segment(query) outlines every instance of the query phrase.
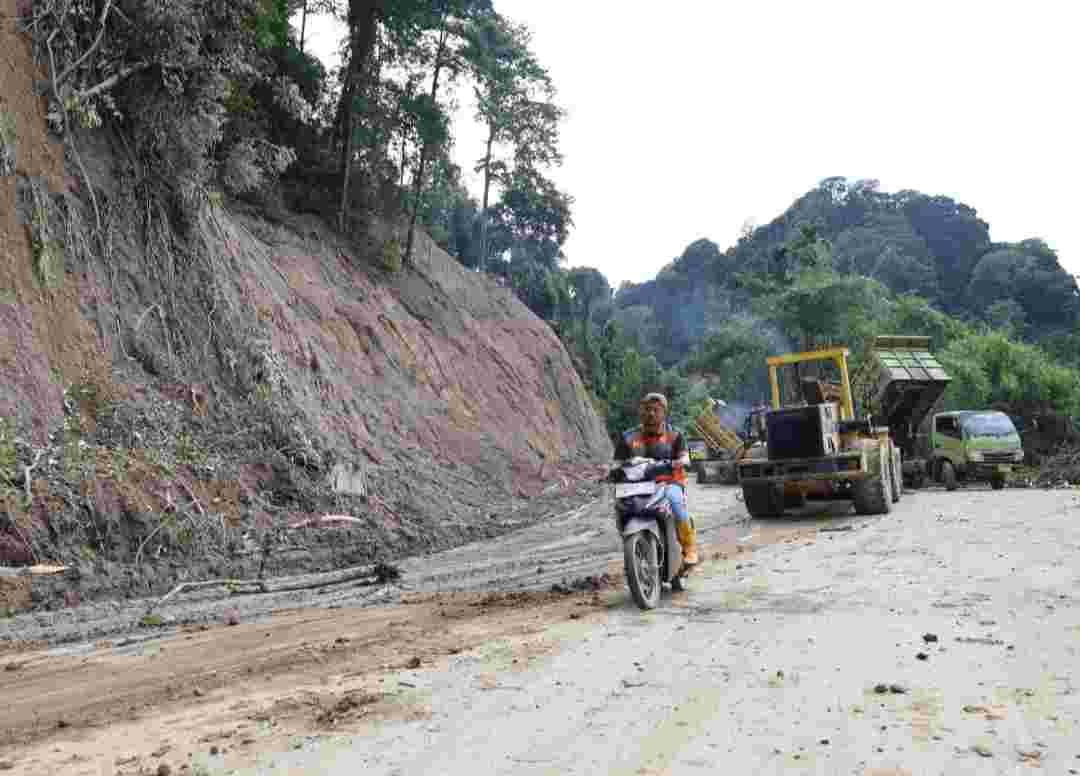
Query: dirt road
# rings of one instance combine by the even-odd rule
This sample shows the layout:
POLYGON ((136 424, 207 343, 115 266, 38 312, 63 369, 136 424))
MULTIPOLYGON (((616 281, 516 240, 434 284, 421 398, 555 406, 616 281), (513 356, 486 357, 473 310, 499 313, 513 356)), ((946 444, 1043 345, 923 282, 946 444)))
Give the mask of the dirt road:
POLYGON ((749 544, 733 544, 741 509, 731 488, 695 489, 692 498, 711 546, 688 594, 667 597, 658 611, 642 614, 628 601, 605 505, 600 504, 510 537, 407 563, 397 606, 357 607, 338 590, 326 604, 227 625, 194 626, 168 637, 46 650, 8 647, 0 656, 5 703, 0 708, 0 766, 14 773, 117 774, 160 773, 613 773, 639 774, 802 771, 828 773, 1002 773, 1037 765, 1053 773, 1080 772, 1080 698, 1073 687, 1080 645, 1080 495, 1075 491, 924 491, 907 497, 888 518, 812 517, 756 525, 749 544))

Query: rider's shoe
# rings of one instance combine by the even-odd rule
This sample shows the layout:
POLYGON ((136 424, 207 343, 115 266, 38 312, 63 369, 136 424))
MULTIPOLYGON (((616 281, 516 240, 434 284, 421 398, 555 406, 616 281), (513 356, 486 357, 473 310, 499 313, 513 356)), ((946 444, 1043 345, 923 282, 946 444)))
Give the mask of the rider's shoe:
POLYGON ((678 539, 682 549, 683 561, 685 566, 693 566, 699 563, 695 529, 691 518, 691 520, 677 522, 677 529, 678 539))

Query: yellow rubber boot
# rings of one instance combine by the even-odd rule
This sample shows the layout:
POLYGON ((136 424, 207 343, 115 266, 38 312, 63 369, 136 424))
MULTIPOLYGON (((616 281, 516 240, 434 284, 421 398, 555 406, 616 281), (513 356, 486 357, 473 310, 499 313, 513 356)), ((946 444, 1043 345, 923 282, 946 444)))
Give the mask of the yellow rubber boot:
POLYGON ((683 561, 686 566, 692 566, 698 564, 699 560, 697 551, 696 532, 692 520, 677 522, 677 531, 678 539, 682 548, 683 561))

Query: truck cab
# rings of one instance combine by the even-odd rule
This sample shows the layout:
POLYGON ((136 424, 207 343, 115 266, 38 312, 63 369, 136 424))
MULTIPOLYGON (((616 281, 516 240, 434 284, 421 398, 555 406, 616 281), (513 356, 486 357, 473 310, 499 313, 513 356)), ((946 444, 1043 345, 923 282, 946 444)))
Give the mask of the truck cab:
POLYGON ((1012 467, 1022 461, 1024 456, 1020 435, 1008 415, 997 411, 956 411, 933 415, 930 442, 936 477, 952 490, 958 481, 989 481, 994 489, 1002 488, 1012 467))

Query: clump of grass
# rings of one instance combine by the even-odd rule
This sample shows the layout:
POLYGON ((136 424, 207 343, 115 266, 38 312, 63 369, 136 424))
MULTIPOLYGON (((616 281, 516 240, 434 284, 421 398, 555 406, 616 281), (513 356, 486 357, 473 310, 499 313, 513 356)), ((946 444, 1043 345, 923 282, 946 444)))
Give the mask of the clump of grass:
POLYGON ((31 217, 31 227, 35 271, 40 285, 48 290, 58 287, 62 281, 64 266, 64 246, 53 234, 51 218, 53 204, 45 185, 35 180, 31 186, 33 201, 31 217))
POLYGON ((12 481, 16 478, 18 470, 17 466, 14 422, 7 418, 0 418, 0 488, 4 482, 12 481))
POLYGON ((12 114, 0 111, 0 176, 8 176, 15 174, 15 120, 12 114))
POLYGON ((393 237, 383 243, 379 264, 385 270, 392 273, 398 273, 402 268, 402 246, 397 238, 393 237))
POLYGON ((202 466, 207 464, 209 460, 209 454, 201 447, 200 447, 194 437, 188 432, 181 432, 176 435, 175 444, 175 457, 178 462, 196 466, 202 466))

